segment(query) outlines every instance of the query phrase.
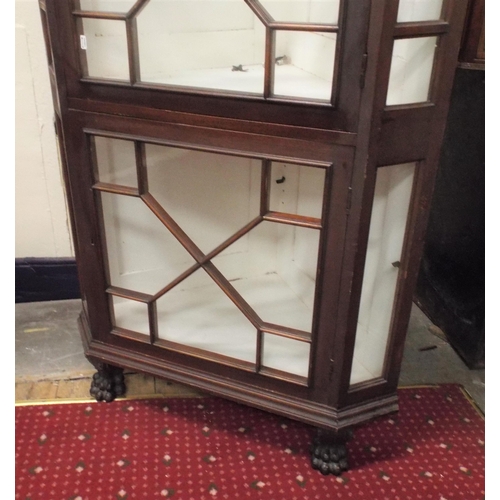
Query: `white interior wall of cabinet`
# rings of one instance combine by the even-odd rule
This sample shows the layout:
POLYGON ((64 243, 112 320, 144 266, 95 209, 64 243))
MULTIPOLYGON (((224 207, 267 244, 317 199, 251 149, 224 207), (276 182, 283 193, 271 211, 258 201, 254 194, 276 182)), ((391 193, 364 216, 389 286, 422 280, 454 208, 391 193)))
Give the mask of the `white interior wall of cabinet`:
POLYGON ((75 0, 75 7, 79 7, 79 9, 89 11, 114 12, 125 13, 129 11, 132 6, 136 3, 136 0, 75 0))
POLYGON ((338 23, 339 6, 340 0, 261 0, 261 3, 265 8, 277 22, 315 23, 334 24, 338 23))
POLYGON ((94 138, 94 147, 98 170, 98 181, 105 183, 137 188, 138 186, 134 142, 125 140, 96 136, 94 138))
POLYGON ((400 0, 398 13, 397 22, 413 22, 435 20, 440 20, 443 0, 400 0))
POLYGON ((125 22, 121 21, 89 18, 82 18, 83 31, 86 39, 85 53, 87 64, 87 74, 84 76, 122 80, 129 80, 129 74, 126 29, 125 22))
POLYGON ((370 226, 358 320, 351 383, 356 383, 382 376, 384 362, 392 315, 399 269, 398 264, 401 258, 404 238, 407 222, 415 169, 415 163, 378 168, 370 226))
POLYGON ((204 270, 200 269, 186 279, 184 288, 174 288, 157 301, 158 327, 159 338, 244 361, 255 362, 256 356, 256 329, 251 323, 204 270))
POLYGON ((111 285, 144 293, 155 294, 193 264, 194 260, 146 205, 139 199, 135 197, 103 193, 101 197, 111 285))
MULTIPOLYGON (((146 146, 146 159, 150 192, 204 253, 209 253, 231 236, 259 215, 260 207, 260 186, 261 162, 252 159, 150 145, 146 146)), ((244 239, 233 246, 233 253, 246 244, 244 239)))
POLYGON ((430 84, 432 75, 436 45, 438 41, 438 37, 421 37, 423 38, 399 39, 394 41, 394 45, 386 104, 391 105, 409 104, 413 103, 426 102, 429 97, 430 84))
POLYGON ((115 296, 110 297, 114 313, 115 326, 134 331, 145 335, 149 335, 148 305, 145 303, 115 296))
POLYGON ((322 208, 325 178, 325 171, 324 169, 277 162, 273 162, 271 168, 270 199, 270 210, 273 211, 292 214, 321 219, 322 215, 322 208))
POLYGON ((308 376, 310 352, 310 344, 274 335, 263 333, 263 349, 262 364, 266 367, 276 369, 304 377, 308 376))
POLYGON ((276 57, 286 56, 286 64, 276 66, 274 78, 274 95, 296 97, 321 99, 326 101, 331 98, 336 44, 336 34, 330 33, 300 32, 290 31, 277 31, 276 38, 276 57))
POLYGON ((244 2, 232 0, 218 1, 180 0, 151 0, 138 17, 139 46, 141 66, 141 76, 143 81, 179 84, 177 79, 187 78, 187 86, 191 77, 193 86, 198 86, 197 81, 207 70, 224 68, 231 74, 232 66, 242 64, 247 65, 262 64, 264 60, 264 30, 260 22, 244 2))

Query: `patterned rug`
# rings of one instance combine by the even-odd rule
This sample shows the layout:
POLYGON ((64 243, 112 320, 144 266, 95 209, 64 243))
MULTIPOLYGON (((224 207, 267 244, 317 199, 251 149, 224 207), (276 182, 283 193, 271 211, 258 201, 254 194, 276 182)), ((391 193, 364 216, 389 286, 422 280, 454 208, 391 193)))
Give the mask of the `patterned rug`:
POLYGON ((217 398, 118 400, 111 404, 99 403, 51 404, 16 407, 16 500, 148 500, 172 498, 177 500, 252 499, 288 500, 337 499, 367 500, 392 499, 474 500, 484 498, 485 439, 483 418, 457 385, 400 389, 400 412, 358 427, 348 445, 350 470, 340 477, 324 476, 310 467, 309 449, 313 429, 309 426, 217 398))

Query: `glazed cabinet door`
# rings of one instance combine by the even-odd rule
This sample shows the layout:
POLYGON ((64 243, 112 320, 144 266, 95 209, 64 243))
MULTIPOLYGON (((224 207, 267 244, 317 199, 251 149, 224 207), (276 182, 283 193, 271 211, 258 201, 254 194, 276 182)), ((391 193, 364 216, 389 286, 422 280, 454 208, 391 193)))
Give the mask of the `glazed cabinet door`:
POLYGON ((92 110, 94 99, 127 106, 133 105, 220 117, 355 132, 365 60, 369 0, 350 2, 343 0, 187 0, 49 0, 45 2, 51 31, 51 43, 58 46, 64 69, 64 82, 71 107, 92 110))
MULTIPOLYGON (((205 143, 195 142, 197 131, 185 132, 182 127, 101 115, 73 113, 68 153, 74 160, 69 169, 75 191, 80 192, 85 209, 74 207, 77 221, 95 235, 91 238, 101 267, 99 279, 95 276, 90 295, 104 298, 99 308, 103 318, 95 322, 99 338, 108 343, 123 342, 153 349, 160 358, 168 360, 172 352, 196 363, 201 360, 210 362, 213 367, 224 366, 252 376, 255 383, 264 380, 284 382, 287 392, 295 394, 298 387, 314 399, 315 373, 321 364, 315 357, 319 324, 319 308, 328 304, 328 288, 334 289, 338 272, 326 277, 322 271, 329 249, 342 245, 341 232, 333 225, 338 218, 345 219, 345 207, 341 207, 352 151, 348 148, 317 144, 300 144, 288 139, 260 140, 262 151, 256 152, 248 142, 247 134, 209 136, 205 143), (292 143, 300 155, 293 156, 292 143), (337 166, 342 175, 335 176, 337 166)), ((95 262, 83 258, 82 266, 96 266, 95 262)))

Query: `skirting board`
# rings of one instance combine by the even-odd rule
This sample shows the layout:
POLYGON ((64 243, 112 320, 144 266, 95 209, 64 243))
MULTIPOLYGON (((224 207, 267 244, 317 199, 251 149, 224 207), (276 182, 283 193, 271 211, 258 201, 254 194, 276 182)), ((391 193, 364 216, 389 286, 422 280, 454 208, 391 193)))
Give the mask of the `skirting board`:
POLYGON ((15 258, 15 303, 75 299, 80 298, 80 291, 76 263, 74 258, 15 258))

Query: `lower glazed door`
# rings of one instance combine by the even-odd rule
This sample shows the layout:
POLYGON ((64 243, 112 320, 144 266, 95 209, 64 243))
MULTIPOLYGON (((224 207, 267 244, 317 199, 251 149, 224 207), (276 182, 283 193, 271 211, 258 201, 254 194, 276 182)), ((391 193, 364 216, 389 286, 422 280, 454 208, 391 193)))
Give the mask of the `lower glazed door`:
POLYGON ((93 187, 103 246, 112 334, 149 342, 157 346, 235 366, 260 374, 309 386, 319 252, 324 217, 323 210, 329 167, 216 153, 114 136, 108 133, 87 134, 94 172, 93 187))

